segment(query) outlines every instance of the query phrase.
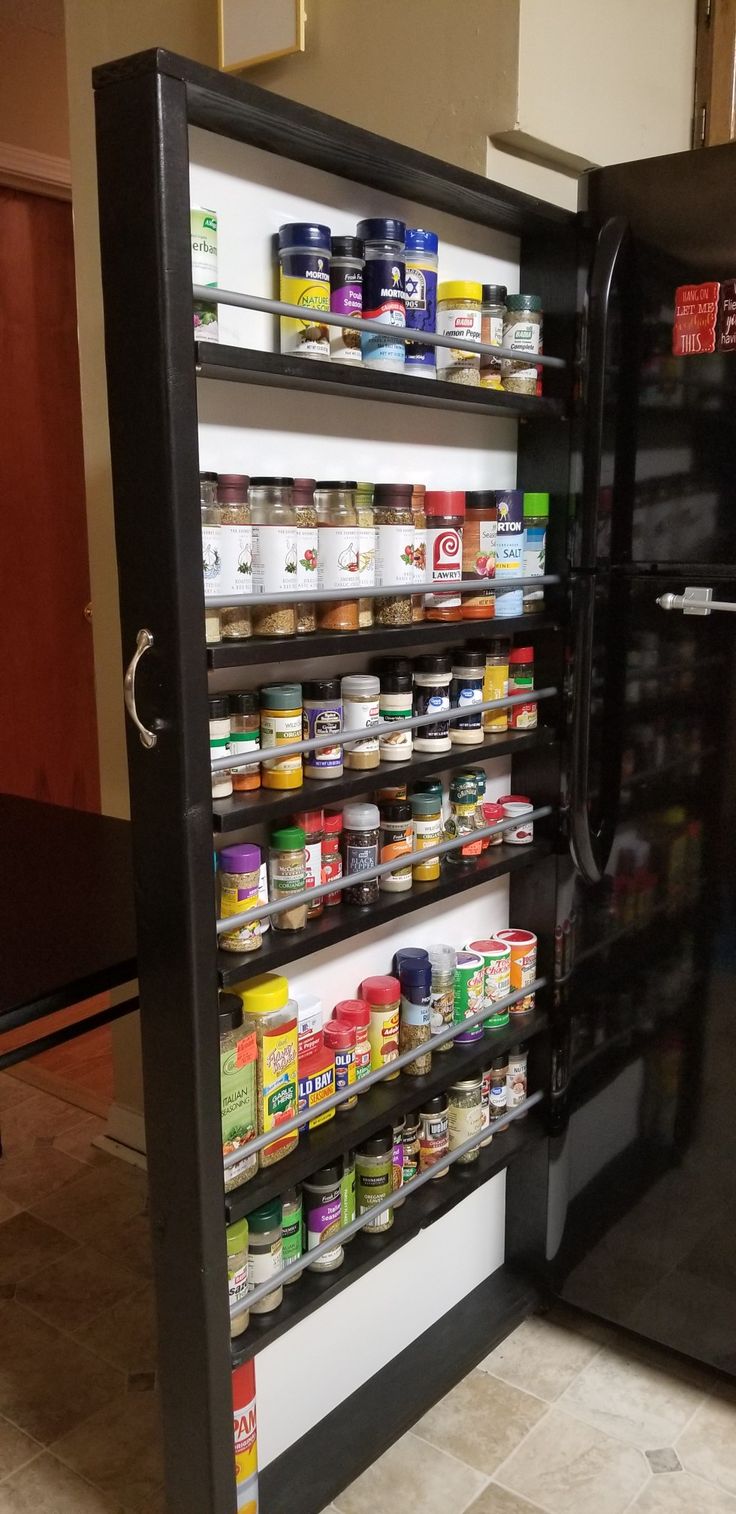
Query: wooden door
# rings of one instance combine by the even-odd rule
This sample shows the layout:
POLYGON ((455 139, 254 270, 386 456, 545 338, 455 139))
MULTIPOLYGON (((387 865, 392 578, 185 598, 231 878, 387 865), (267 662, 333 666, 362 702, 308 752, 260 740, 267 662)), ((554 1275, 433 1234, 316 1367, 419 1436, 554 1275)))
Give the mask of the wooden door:
POLYGON ((84 612, 90 597, 71 207, 68 203, 0 187, 0 790, 82 809, 100 808, 92 633, 84 612))

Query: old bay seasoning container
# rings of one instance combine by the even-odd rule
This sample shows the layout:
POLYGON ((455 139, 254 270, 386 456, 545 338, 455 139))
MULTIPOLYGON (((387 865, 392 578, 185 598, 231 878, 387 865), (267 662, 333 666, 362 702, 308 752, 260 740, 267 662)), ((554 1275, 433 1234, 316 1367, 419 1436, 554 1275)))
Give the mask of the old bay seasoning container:
MULTIPOLYGON (((239 992, 247 1025, 255 1030, 257 1045, 258 1133, 270 1133, 297 1114, 297 1076, 298 1014, 296 1002, 289 998, 287 979, 280 975, 264 974, 251 980, 239 992)), ((283 1158, 296 1148, 300 1134, 296 1130, 264 1147, 260 1154, 261 1167, 268 1166, 283 1158)))
POLYGON ((335 1020, 355 1029, 355 1052, 354 1057, 355 1081, 359 1082, 371 1073, 372 1067, 371 1043, 369 1037, 371 1018, 371 1007, 362 999, 339 1001, 334 1010, 335 1020))
MULTIPOLYGON (((369 1038, 371 1049, 371 1071, 385 1069, 399 1056, 399 1036, 401 993, 399 981, 393 976, 379 975, 364 979, 359 990, 361 999, 369 1005, 370 1012, 369 1038)), ((391 1081, 399 1076, 399 1071, 387 1075, 386 1081, 391 1081)))
POLYGON ((304 317, 280 317, 281 351, 286 354, 296 354, 310 358, 330 359, 329 327, 319 320, 320 313, 330 311, 330 277, 331 243, 330 228, 321 225, 306 223, 291 223, 280 226, 278 236, 278 251, 280 275, 279 296, 282 302, 303 307, 304 317))
MULTIPOLYGON (((316 1048, 307 1056, 299 1059, 298 1070, 298 1110, 300 1114, 312 1109, 317 1110, 321 1104, 335 1093, 335 1062, 334 1053, 325 1043, 324 1032, 319 1031, 316 1048)), ((331 1108, 310 1119, 308 1129, 315 1129, 335 1117, 335 1109, 331 1108)))

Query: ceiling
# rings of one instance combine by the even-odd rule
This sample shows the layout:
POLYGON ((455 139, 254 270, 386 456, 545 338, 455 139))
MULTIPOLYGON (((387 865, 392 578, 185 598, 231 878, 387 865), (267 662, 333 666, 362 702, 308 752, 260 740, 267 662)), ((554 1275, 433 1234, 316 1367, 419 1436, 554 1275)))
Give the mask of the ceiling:
POLYGON ((0 25, 11 26, 39 31, 56 36, 64 36, 64 11, 63 0, 0 0, 0 25))

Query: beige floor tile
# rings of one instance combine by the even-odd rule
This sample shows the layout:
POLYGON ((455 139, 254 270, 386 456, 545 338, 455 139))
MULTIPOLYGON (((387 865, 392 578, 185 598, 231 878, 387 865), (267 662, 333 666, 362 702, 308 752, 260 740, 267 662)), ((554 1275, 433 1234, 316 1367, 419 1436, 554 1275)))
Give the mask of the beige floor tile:
POLYGON ((112 1258, 116 1258, 136 1275, 139 1283, 151 1279, 153 1274, 151 1243, 150 1222, 147 1214, 137 1214, 117 1225, 106 1226, 95 1238, 95 1244, 98 1250, 112 1258))
POLYGON ((0 1508, 3 1514, 123 1514, 120 1506, 62 1465, 46 1452, 27 1467, 16 1473, 0 1487, 0 1508))
POLYGON ((13 1104, 2 1116, 2 1138, 5 1155, 11 1156, 25 1148, 32 1147, 41 1142, 46 1144, 78 1128, 88 1117, 87 1111, 41 1091, 32 1089, 29 1097, 13 1104))
POLYGON ((526 1500, 495 1483, 491 1482, 477 1500, 470 1505, 467 1514, 539 1514, 540 1505, 533 1505, 526 1500))
POLYGON ((121 1263, 83 1245, 61 1260, 36 1272, 26 1281, 19 1283, 16 1289, 16 1298, 18 1302, 61 1330, 75 1331, 100 1315, 107 1317, 110 1309, 139 1288, 139 1278, 121 1263))
POLYGON ((548 1316, 533 1316, 528 1319, 480 1363, 480 1369, 491 1373, 509 1383, 551 1402, 555 1400, 599 1351, 599 1343, 548 1316))
POLYGON ((34 1091, 30 1086, 23 1083, 6 1073, 0 1073, 0 1114, 33 1096, 34 1091))
POLYGON ((63 1462, 134 1514, 149 1514, 153 1498, 159 1495, 163 1482, 158 1394, 151 1392, 127 1394, 119 1397, 54 1444, 53 1453, 63 1462))
POLYGON ((704 1383, 692 1382, 678 1376, 653 1353, 635 1354, 621 1345, 617 1349, 603 1348, 566 1390, 559 1401, 562 1408, 607 1434, 645 1450, 672 1445, 704 1399, 704 1383))
POLYGON ((7 1155, 0 1159, 0 1193, 22 1208, 31 1208, 77 1178, 85 1169, 75 1159, 47 1144, 41 1143, 34 1146, 29 1146, 11 1156, 7 1155))
MULTIPOLYGON (((0 1481, 21 1466, 37 1455, 41 1449, 40 1445, 0 1416, 0 1481)), ((0 1510, 2 1507, 2 1497, 0 1493, 0 1510)))
MULTIPOLYGON (((77 1239, 100 1248, 100 1241, 110 1230, 143 1213, 146 1202, 146 1178, 135 1168, 119 1163, 115 1167, 91 1168, 76 1166, 76 1179, 63 1194, 57 1193, 30 1207, 35 1215, 77 1239)), ((62 1153, 55 1153, 61 1160, 73 1161, 62 1153)))
POLYGON ((642 1453, 609 1437, 553 1407, 539 1424, 534 1427, 523 1444, 496 1472, 496 1481, 553 1514, 623 1514, 648 1479, 649 1470, 642 1453))
POLYGON ((404 1514, 462 1514, 485 1485, 485 1479, 482 1475, 409 1433, 397 1442, 370 1468, 335 1500, 339 1514, 404 1514))
POLYGON ((0 1286, 21 1283, 40 1268, 58 1264, 68 1253, 78 1249, 75 1241, 54 1228, 43 1223, 30 1214, 20 1211, 0 1225, 0 1286))
POLYGON ((0 1192, 0 1225, 8 1219, 20 1212, 20 1206, 0 1192))
POLYGON ((121 1391, 124 1383, 122 1376, 67 1335, 62 1335, 12 1301, 0 1305, 0 1412, 21 1429, 45 1445, 68 1432, 121 1391))
POLYGON ((736 1514, 736 1498, 709 1484, 684 1472, 655 1475, 633 1506, 630 1514, 736 1514))
POLYGON ((485 1372, 474 1371, 414 1425, 412 1433, 490 1476, 515 1448, 546 1411, 545 1403, 485 1372))
POLYGON ((703 1403, 676 1444, 676 1450, 685 1469, 700 1476, 736 1496, 736 1394, 722 1390, 703 1403))
POLYGON ((92 1145, 92 1140, 103 1133, 106 1128, 106 1121, 91 1114, 87 1114, 83 1122, 74 1129, 54 1139, 54 1145, 56 1149, 63 1151, 89 1166, 106 1166, 116 1162, 115 1158, 92 1145))
POLYGON ((76 1332, 77 1339, 105 1360, 126 1373, 140 1373, 155 1370, 157 1365, 155 1308, 152 1288, 147 1286, 76 1332))

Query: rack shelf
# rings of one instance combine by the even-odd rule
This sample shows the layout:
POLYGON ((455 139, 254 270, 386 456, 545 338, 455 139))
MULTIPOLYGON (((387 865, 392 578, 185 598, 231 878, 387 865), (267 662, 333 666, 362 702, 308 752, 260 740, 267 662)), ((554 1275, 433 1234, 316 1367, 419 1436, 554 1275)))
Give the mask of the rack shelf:
POLYGON ((248 793, 235 793, 230 797, 213 804, 213 822, 216 833, 228 834, 282 815, 333 804, 352 795, 364 793, 389 782, 401 783, 410 782, 429 773, 477 764, 489 758, 518 755, 531 749, 553 746, 557 741, 554 728, 542 726, 532 731, 518 731, 488 735, 482 744, 477 746, 454 746, 450 752, 439 754, 417 753, 406 763, 384 762, 369 771, 345 770, 342 777, 331 780, 305 780, 299 789, 285 792, 261 789, 248 793))
POLYGON ((431 1072, 424 1077, 410 1077, 402 1073, 394 1080, 376 1084, 358 1099, 357 1105, 312 1131, 303 1131, 297 1147, 288 1157, 257 1172, 254 1178, 224 1196, 228 1223, 240 1219, 262 1204, 293 1186, 406 1113, 407 1109, 421 1107, 421 1101, 443 1090, 469 1072, 522 1042, 527 1043, 547 1030, 548 1018, 545 1012, 536 1008, 530 1013, 510 1017, 509 1025, 488 1031, 480 1041, 433 1054, 431 1072))
POLYGON ((559 400, 542 397, 518 395, 398 374, 374 372, 370 368, 283 355, 207 341, 196 341, 195 348, 197 375, 201 378, 225 380, 339 396, 393 402, 514 419, 563 418, 565 409, 559 400))
POLYGON ((495 1134, 491 1145, 482 1148, 477 1162, 467 1165, 455 1164, 449 1169, 447 1177, 428 1184, 416 1194, 407 1196, 406 1204, 394 1210, 394 1223, 390 1230, 373 1236, 361 1231, 346 1245, 343 1266, 331 1273, 304 1272, 295 1283, 284 1288, 284 1299, 278 1309, 267 1315, 252 1315, 244 1336, 233 1342, 232 1357, 234 1367, 249 1359, 344 1290, 410 1241, 422 1230, 446 1214, 525 1152, 542 1137, 543 1128, 536 1109, 523 1121, 517 1121, 504 1132, 495 1134))
POLYGON ((445 863, 441 865, 441 876, 437 882, 416 883, 406 894, 381 893, 377 904, 367 907, 345 904, 327 908, 320 918, 310 921, 303 932, 280 932, 270 928, 259 951, 245 954, 230 953, 219 950, 217 956, 219 985, 224 988, 240 984, 252 977, 278 969, 285 964, 304 959, 328 947, 351 940, 380 925, 417 911, 430 903, 454 896, 496 878, 537 864, 551 852, 552 842, 545 838, 528 845, 516 846, 505 843, 488 848, 474 867, 465 869, 445 863))
POLYGON ((347 633, 318 632, 300 637, 255 637, 240 641, 227 641, 207 644, 207 663, 210 670, 304 660, 326 656, 344 657, 355 653, 396 651, 405 646, 420 642, 422 647, 463 643, 487 636, 510 638, 549 628, 558 629, 557 616, 541 613, 473 622, 469 621, 442 623, 422 622, 399 628, 376 627, 347 633))

